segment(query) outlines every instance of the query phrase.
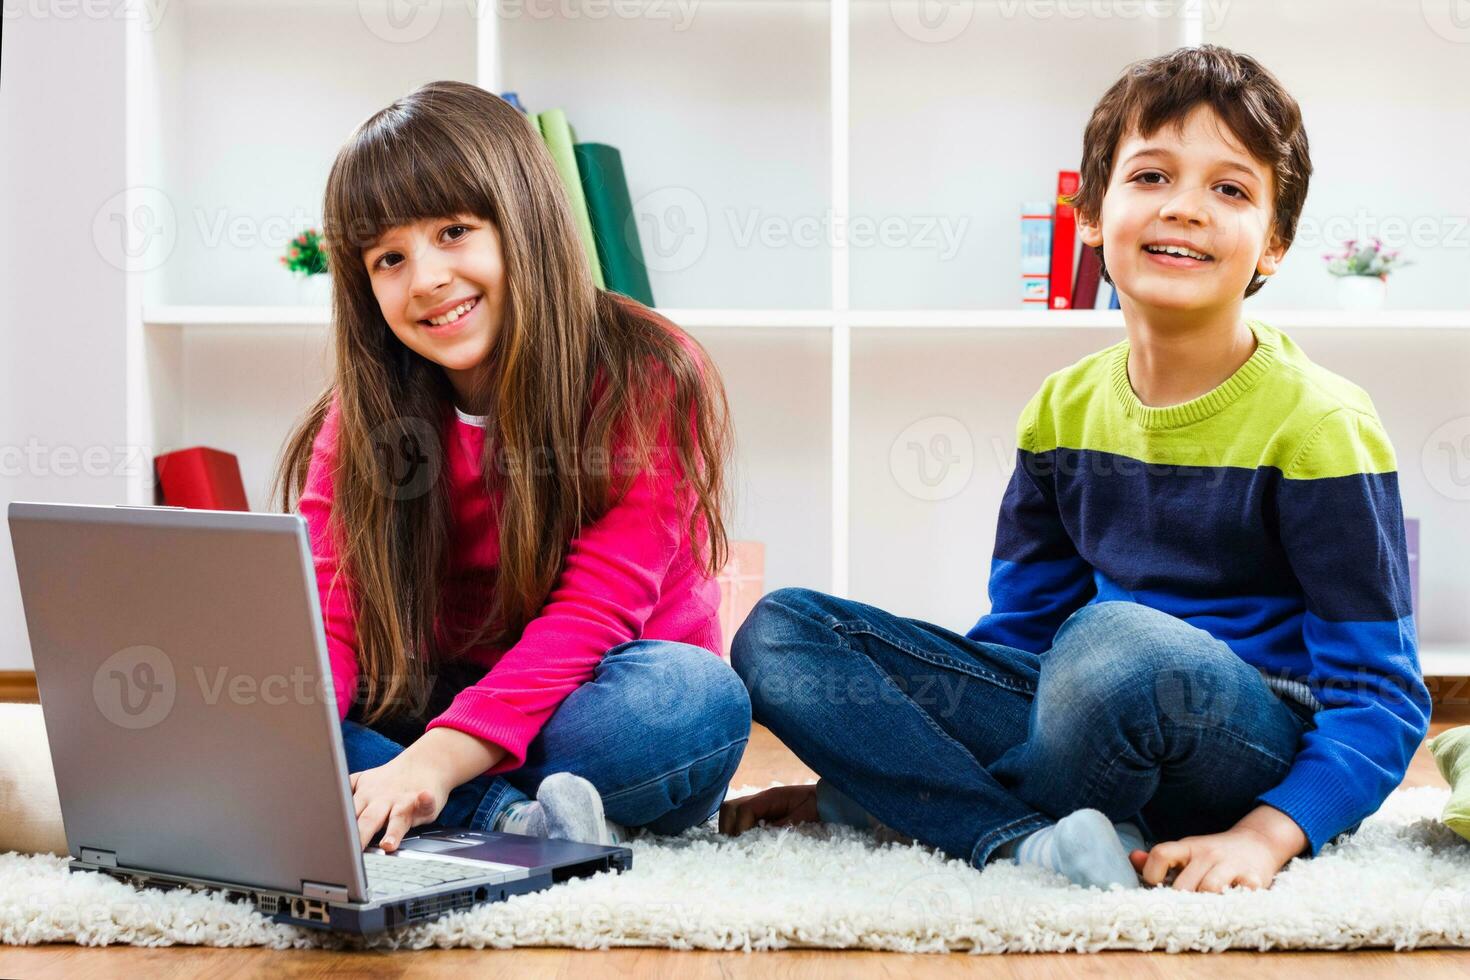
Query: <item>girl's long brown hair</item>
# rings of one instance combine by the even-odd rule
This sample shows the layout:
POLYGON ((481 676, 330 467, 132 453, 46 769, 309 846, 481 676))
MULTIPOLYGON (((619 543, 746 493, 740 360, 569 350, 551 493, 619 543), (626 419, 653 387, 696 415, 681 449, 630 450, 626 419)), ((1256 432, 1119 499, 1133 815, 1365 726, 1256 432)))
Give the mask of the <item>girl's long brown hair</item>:
POLYGON ((664 466, 678 464, 679 492, 690 505, 689 538, 704 571, 714 576, 727 556, 725 467, 733 444, 726 399, 718 374, 697 342, 633 301, 596 288, 556 170, 534 125, 499 97, 468 83, 441 81, 425 85, 367 119, 341 148, 328 177, 323 216, 333 293, 335 377, 291 433, 280 458, 272 499, 289 512, 305 489, 314 441, 335 398, 340 414, 334 466, 331 526, 355 608, 364 722, 371 723, 425 701, 429 665, 486 642, 509 647, 540 612, 560 573, 573 536, 619 501, 634 476, 655 466, 660 431, 668 437, 664 466), (441 367, 406 348, 389 329, 373 293, 361 253, 383 231, 408 222, 468 214, 495 222, 501 236, 507 296, 499 333, 490 352, 489 413, 483 462, 486 493, 498 495, 499 566, 488 615, 468 636, 441 638, 437 629, 451 550, 450 503, 445 478, 403 483, 394 474, 400 448, 443 462, 446 425, 453 413, 452 389, 441 367))

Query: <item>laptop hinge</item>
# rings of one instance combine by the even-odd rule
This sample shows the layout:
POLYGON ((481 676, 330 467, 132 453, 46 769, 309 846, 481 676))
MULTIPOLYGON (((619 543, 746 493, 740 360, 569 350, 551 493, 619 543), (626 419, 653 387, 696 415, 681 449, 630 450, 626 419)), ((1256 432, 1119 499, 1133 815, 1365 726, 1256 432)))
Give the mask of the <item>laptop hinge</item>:
POLYGON ((301 891, 304 897, 315 899, 344 903, 348 901, 348 894, 345 886, 328 884, 310 881, 303 879, 301 883, 301 891))
POLYGON ((86 847, 81 847, 81 861, 107 867, 118 867, 115 851, 86 847))

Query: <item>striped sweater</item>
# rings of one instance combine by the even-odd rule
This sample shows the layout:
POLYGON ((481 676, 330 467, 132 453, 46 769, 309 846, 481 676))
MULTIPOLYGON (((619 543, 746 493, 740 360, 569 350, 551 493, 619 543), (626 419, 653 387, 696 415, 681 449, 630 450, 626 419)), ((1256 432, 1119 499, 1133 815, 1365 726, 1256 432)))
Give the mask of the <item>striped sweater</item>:
POLYGON ((1002 503, 989 582, 992 609, 969 631, 970 638, 1045 653, 1063 620, 1086 603, 1131 600, 1168 613, 1212 634, 1259 671, 1277 693, 1312 707, 1316 717, 1286 778, 1257 799, 1286 813, 1303 829, 1313 853, 1375 811, 1401 780, 1428 724, 1430 701, 1420 673, 1395 455, 1369 397, 1360 388, 1311 362, 1289 337, 1262 322, 1251 321, 1257 349, 1231 377, 1207 394, 1178 406, 1150 407, 1141 403, 1128 380, 1126 339, 1048 377, 1018 420, 1017 464, 1002 503))

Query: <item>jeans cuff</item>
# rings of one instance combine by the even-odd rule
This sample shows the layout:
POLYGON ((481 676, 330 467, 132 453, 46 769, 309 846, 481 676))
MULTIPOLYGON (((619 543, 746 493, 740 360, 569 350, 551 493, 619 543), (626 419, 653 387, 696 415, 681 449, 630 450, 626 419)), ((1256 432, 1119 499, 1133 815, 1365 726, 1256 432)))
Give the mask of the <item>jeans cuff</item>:
POLYGON ((1016 820, 989 831, 981 836, 971 853, 970 866, 982 870, 995 850, 1009 841, 1026 836, 1055 822, 1042 814, 1037 813, 1016 820))
POLYGON ((471 829, 486 831, 494 831, 496 819, 513 803, 528 800, 528 796, 503 778, 495 778, 476 809, 471 821, 471 829))

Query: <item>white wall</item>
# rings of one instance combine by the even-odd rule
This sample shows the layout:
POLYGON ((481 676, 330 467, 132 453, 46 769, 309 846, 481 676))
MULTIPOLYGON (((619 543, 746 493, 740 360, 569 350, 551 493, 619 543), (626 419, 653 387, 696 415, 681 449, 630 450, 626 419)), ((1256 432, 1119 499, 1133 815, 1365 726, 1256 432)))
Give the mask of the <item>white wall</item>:
MULTIPOLYGON (((124 187, 124 21, 109 16, 89 21, 82 13, 87 5, 39 11, 33 3, 6 7, 0 75, 0 264, 0 498, 85 503, 123 503, 126 481, 119 468, 129 463, 125 442, 124 274, 104 256, 93 238, 94 219, 124 187)), ((7 525, 0 521, 0 670, 30 670, 32 665, 7 525)))

